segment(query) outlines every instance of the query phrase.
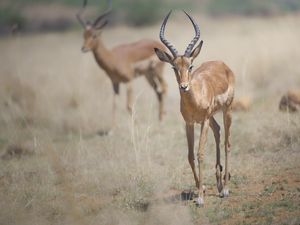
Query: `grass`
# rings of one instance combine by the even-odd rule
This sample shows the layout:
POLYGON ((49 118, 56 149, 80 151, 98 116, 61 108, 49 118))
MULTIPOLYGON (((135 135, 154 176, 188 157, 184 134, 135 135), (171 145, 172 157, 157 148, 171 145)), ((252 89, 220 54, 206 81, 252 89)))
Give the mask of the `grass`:
MULTIPOLYGON (((195 66, 209 59, 223 59, 237 75, 236 96, 249 95, 254 99, 250 112, 235 112, 233 118, 230 196, 227 200, 216 197, 215 172, 215 149, 213 135, 209 133, 205 162, 205 182, 207 189, 204 208, 197 208, 192 201, 182 200, 182 191, 194 191, 194 182, 187 158, 187 149, 184 130, 184 124, 179 111, 179 95, 176 82, 171 68, 165 67, 165 76, 168 82, 168 96, 166 100, 167 115, 162 123, 157 122, 157 103, 154 94, 143 78, 134 81, 135 100, 134 117, 129 117, 125 105, 125 87, 121 86, 121 95, 117 102, 117 126, 112 135, 99 137, 96 132, 111 127, 111 109, 112 93, 110 81, 97 66, 92 55, 80 53, 82 34, 75 32, 19 36, 1 39, 0 84, 0 156, 12 145, 32 150, 33 154, 22 155, 5 160, 0 159, 0 224, 138 224, 299 224, 300 219, 299 198, 299 130, 300 114, 289 114, 278 112, 278 105, 281 95, 289 88, 298 87, 300 83, 299 51, 295 47, 298 42, 299 31, 292 28, 300 26, 298 16, 290 16, 270 19, 255 18, 214 20, 206 18, 199 19, 205 44, 195 66)), ((144 37, 157 39, 159 28, 159 24, 152 27, 136 29, 125 27, 117 27, 103 31, 103 40, 110 47, 125 41, 133 41, 144 37)), ((178 15, 178 19, 170 21, 167 32, 169 39, 182 52, 193 35, 193 29, 185 26, 188 20, 178 15), (177 35, 179 27, 186 27, 186 36, 177 35)), ((219 114, 216 119, 222 124, 219 114)), ((196 138, 200 129, 197 125, 196 138)))

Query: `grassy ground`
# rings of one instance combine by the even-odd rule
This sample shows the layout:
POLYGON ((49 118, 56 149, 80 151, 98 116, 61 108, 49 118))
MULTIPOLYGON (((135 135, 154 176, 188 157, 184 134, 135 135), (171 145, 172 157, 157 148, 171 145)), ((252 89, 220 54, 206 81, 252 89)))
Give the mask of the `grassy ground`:
MULTIPOLYGON (((0 66, 0 149, 0 224, 145 224, 300 224, 300 176, 299 172, 300 148, 300 114, 278 113, 278 103, 282 94, 289 88, 300 87, 300 73, 298 41, 299 31, 294 28, 299 26, 299 16, 268 19, 241 19, 211 20, 199 18, 204 46, 195 66, 206 60, 222 59, 233 69, 237 78, 237 96, 247 95, 254 99, 250 112, 236 112, 233 117, 232 138, 231 181, 230 185, 231 195, 228 199, 217 198, 214 172, 215 156, 213 136, 210 132, 206 150, 205 181, 207 189, 204 208, 196 208, 193 202, 185 199, 186 195, 194 189, 194 183, 187 159, 187 149, 184 130, 184 123, 179 111, 179 95, 173 72, 166 66, 165 73, 169 88, 166 103, 167 114, 163 122, 158 122, 157 102, 154 94, 143 78, 134 81, 135 97, 134 115, 130 117, 125 108, 125 87, 121 88, 121 96, 118 100, 117 127, 111 136, 98 136, 97 131, 110 128, 112 91, 110 82, 95 63, 92 54, 81 54, 82 34, 77 32, 10 37, 0 40, 1 55, 0 66)), ((103 40, 109 46, 136 40, 143 37, 157 38, 159 25, 137 30, 125 27, 117 27, 103 32, 103 40)), ((189 21, 178 15, 177 22, 169 23, 167 36, 182 52, 194 33, 187 25, 189 21), (180 27, 186 27, 186 37, 181 35, 180 27)), ((220 115, 216 119, 222 124, 220 115)))

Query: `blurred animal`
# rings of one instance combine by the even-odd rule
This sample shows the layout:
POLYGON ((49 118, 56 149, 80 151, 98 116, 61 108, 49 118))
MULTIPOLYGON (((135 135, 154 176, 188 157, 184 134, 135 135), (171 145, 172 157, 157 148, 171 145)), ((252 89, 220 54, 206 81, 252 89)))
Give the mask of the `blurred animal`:
POLYGON ((283 95, 281 99, 279 104, 279 108, 281 111, 296 112, 300 110, 300 90, 289 90, 288 92, 283 95))
POLYGON ((29 148, 28 146, 24 145, 17 145, 14 144, 7 146, 5 153, 0 157, 4 160, 6 160, 14 158, 21 158, 21 156, 30 155, 34 154, 33 148, 29 148))
POLYGON ((204 205, 204 190, 203 186, 204 170, 204 150, 207 139, 207 133, 210 126, 214 134, 216 145, 216 172, 217 188, 221 197, 225 197, 229 196, 228 182, 230 177, 229 172, 230 138, 231 114, 231 106, 234 96, 234 90, 235 78, 233 73, 228 66, 221 61, 213 61, 205 62, 193 71, 193 61, 200 53, 203 42, 202 39, 198 46, 194 48, 200 37, 200 28, 189 14, 185 12, 192 23, 196 34, 192 41, 187 47, 183 55, 179 55, 176 49, 165 39, 164 34, 166 25, 171 12, 171 10, 162 23, 160 33, 160 39, 164 45, 168 48, 172 55, 158 48, 155 49, 157 55, 160 60, 171 64, 177 79, 181 98, 181 102, 180 106, 182 115, 186 123, 186 134, 188 145, 188 159, 193 173, 196 186, 198 189, 198 197, 196 201, 198 206, 204 205), (225 131, 225 180, 223 186, 222 177, 222 166, 220 160, 220 127, 214 118, 214 114, 219 111, 223 111, 223 116, 225 131), (201 128, 200 141, 197 154, 198 164, 198 176, 197 174, 194 161, 194 123, 201 123, 201 128))
POLYGON ((235 98, 232 104, 232 110, 235 111, 249 111, 251 106, 252 102, 251 98, 247 96, 242 96, 244 97, 241 97, 237 99, 235 98))
POLYGON ((106 16, 111 12, 111 1, 108 1, 109 5, 109 8, 92 22, 85 22, 81 16, 88 0, 84 0, 82 9, 77 13, 77 18, 84 30, 84 43, 82 48, 82 52, 87 52, 92 51, 96 61, 101 68, 106 72, 111 81, 114 92, 113 103, 113 125, 115 122, 115 98, 119 93, 119 86, 121 82, 127 84, 127 108, 130 113, 132 112, 132 88, 131 81, 139 76, 144 75, 156 94, 159 104, 159 118, 161 121, 164 113, 164 99, 167 89, 166 83, 162 75, 164 64, 157 59, 155 55, 154 48, 165 48, 162 44, 154 40, 144 39, 133 43, 120 45, 115 47, 112 49, 107 49, 100 36, 101 32, 107 23, 106 16))

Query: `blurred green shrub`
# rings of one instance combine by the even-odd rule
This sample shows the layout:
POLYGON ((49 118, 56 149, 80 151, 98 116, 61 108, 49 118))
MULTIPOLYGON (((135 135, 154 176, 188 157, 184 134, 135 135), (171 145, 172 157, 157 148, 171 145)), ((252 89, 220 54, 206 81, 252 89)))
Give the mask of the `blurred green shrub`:
POLYGON ((300 0, 242 0, 244 1, 236 0, 212 0, 207 3, 207 9, 208 13, 215 16, 222 15, 244 15, 248 16, 255 15, 261 15, 266 16, 279 14, 292 11, 300 11, 300 0))
POLYGON ((10 7, 6 7, 4 8, 0 8, 0 28, 4 28, 11 27, 17 25, 19 28, 24 26, 25 24, 25 19, 21 14, 21 12, 10 7))
POLYGON ((113 1, 114 5, 117 10, 119 15, 121 15, 122 19, 127 23, 131 25, 138 26, 148 25, 153 24, 161 20, 163 16, 164 10, 166 7, 166 3, 165 5, 164 1, 158 0, 130 0, 124 1, 118 0, 120 1, 113 1))
MULTIPOLYGON (((232 15, 237 15, 248 16, 257 15, 270 16, 284 13, 300 11, 300 0, 183 0, 111 0, 113 5, 113 14, 109 20, 113 23, 124 23, 135 26, 145 26, 161 22, 163 18, 170 9, 184 9, 195 14, 206 14, 215 16, 232 15)), ((0 8, 0 30, 5 26, 11 26, 17 24, 23 28, 26 21, 22 16, 22 8, 35 4, 60 4, 79 8, 82 4, 83 0, 6 0, 7 4, 6 8, 0 8)), ((88 5, 100 13, 107 8, 107 0, 88 0, 88 5)))
POLYGON ((184 2, 180 0, 174 0, 170 1, 162 0, 113 0, 113 7, 118 21, 122 21, 130 25, 137 26, 144 26, 154 24, 162 21, 165 15, 171 10, 185 10, 189 11, 195 8, 195 0, 185 0, 184 2))
POLYGON ((29 5, 34 4, 50 4, 57 3, 67 5, 82 5, 83 0, 10 0, 10 3, 14 5, 21 6, 29 5))
POLYGON ((300 0, 275 0, 275 1, 279 6, 281 10, 288 11, 299 11, 300 9, 300 0))

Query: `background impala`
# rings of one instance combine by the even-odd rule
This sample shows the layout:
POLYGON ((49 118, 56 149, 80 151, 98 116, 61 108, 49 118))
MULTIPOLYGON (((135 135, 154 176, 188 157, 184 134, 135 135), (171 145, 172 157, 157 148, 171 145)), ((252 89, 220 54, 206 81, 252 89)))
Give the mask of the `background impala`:
POLYGON ((130 113, 132 113, 133 96, 132 91, 133 93, 131 81, 136 78, 143 75, 156 93, 159 104, 159 119, 162 120, 164 110, 163 105, 167 87, 163 77, 163 63, 157 60, 154 56, 153 48, 158 47, 163 47, 159 42, 149 39, 145 39, 132 43, 119 45, 110 50, 105 45, 101 39, 100 35, 107 22, 106 17, 111 11, 111 1, 108 1, 110 8, 95 19, 93 23, 85 22, 82 16, 83 11, 87 4, 87 0, 84 0, 82 10, 77 14, 77 18, 84 30, 84 43, 82 47, 82 52, 92 51, 96 61, 101 69, 103 69, 110 79, 111 81, 114 92, 113 103, 113 108, 112 112, 113 116, 113 126, 115 123, 115 111, 116 109, 115 96, 119 94, 119 87, 121 83, 125 83, 127 86, 127 108, 130 113))
MULTIPOLYGON (((205 175, 206 190, 204 207, 199 209, 189 199, 195 186, 186 151, 185 124, 179 111, 180 94, 173 70, 170 66, 165 66, 164 77, 168 85, 168 96, 165 102, 166 115, 161 124, 158 120, 157 101, 155 93, 144 77, 133 79, 132 84, 135 91, 133 117, 129 116, 126 108, 119 104, 126 102, 126 91, 115 101, 121 107, 115 112, 118 123, 113 136, 98 137, 94 131, 111 126, 113 93, 110 79, 99 67, 90 53, 86 55, 80 51, 83 31, 75 17, 82 4, 82 0, 53 0, 49 3, 37 0, 26 1, 6 0, 0 2, 0 10, 5 3, 15 5, 11 8, 0 11, 0 21, 10 16, 14 21, 21 17, 11 16, 18 10, 16 2, 20 3, 21 16, 27 20, 15 33, 0 37, 0 224, 63 224, 134 224, 178 224, 299 224, 299 150, 300 140, 299 113, 279 112, 279 100, 288 90, 299 89, 300 81, 299 46, 300 26, 299 15, 281 11, 285 15, 276 14, 276 8, 273 4, 289 2, 295 8, 296 1, 268 1, 271 5, 256 12, 254 7, 264 7, 263 1, 251 1, 245 0, 240 3, 232 0, 204 1, 175 1, 114 0, 110 26, 100 36, 109 50, 126 40, 130 43, 147 37, 160 42, 158 33, 162 20, 169 10, 177 8, 187 10, 199 24, 204 42, 201 52, 192 64, 199 65, 206 60, 219 59, 225 61, 236 75, 235 99, 249 95, 252 100, 251 109, 246 112, 233 112, 232 146, 230 190, 230 197, 226 199, 217 198, 215 171, 215 141, 212 132, 208 134, 205 175), (220 10, 245 10, 248 15, 221 16, 220 10), (72 30, 52 31, 58 23, 61 30, 70 23, 72 30), (47 33, 34 33, 42 25, 47 33), (153 24, 141 26, 150 20, 154 20, 153 24)), ((176 13, 168 23, 165 35, 171 43, 176 43, 177 51, 183 53, 195 33, 184 13, 176 13)), ((91 0, 84 13, 84 18, 94 18, 106 9, 107 1, 91 0)), ((195 136, 199 137, 199 129, 196 125, 195 136)), ((216 121, 222 121, 221 115, 216 115, 216 121)), ((4 31, 0 22, 0 33, 4 31)), ((222 138, 220 148, 224 149, 222 138)), ((221 137, 225 137, 222 129, 221 137)))

